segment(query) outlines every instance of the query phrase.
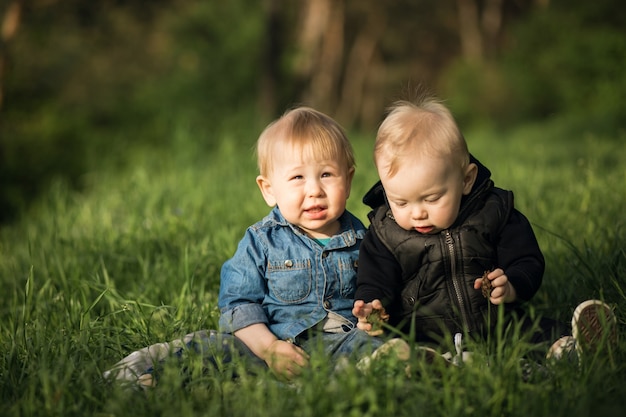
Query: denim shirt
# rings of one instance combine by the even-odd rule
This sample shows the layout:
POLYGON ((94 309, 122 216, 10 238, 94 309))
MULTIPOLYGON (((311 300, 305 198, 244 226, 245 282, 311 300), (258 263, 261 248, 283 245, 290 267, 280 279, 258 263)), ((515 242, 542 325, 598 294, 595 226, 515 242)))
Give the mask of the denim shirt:
POLYGON ((264 323, 280 339, 291 340, 324 319, 329 311, 339 314, 355 325, 356 320, 351 313, 356 286, 356 275, 359 246, 365 234, 365 228, 361 221, 346 210, 340 218, 340 231, 323 247, 284 219, 278 208, 274 208, 264 219, 248 228, 233 257, 223 264, 222 270, 218 305, 221 313, 219 324, 221 331, 231 333, 253 324, 264 323))

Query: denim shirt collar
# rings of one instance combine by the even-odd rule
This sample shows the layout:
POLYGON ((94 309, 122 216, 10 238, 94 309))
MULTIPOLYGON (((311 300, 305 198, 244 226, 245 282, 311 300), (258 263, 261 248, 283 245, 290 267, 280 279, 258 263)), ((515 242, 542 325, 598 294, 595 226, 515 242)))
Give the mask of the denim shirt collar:
MULTIPOLYGON (((325 247, 326 250, 338 249, 355 245, 358 239, 363 239, 365 235, 365 230, 360 228, 355 228, 352 220, 352 216, 347 210, 339 217, 340 229, 338 233, 334 235, 325 247)), ((284 217, 277 206, 275 206, 266 218, 267 221, 271 221, 278 225, 291 228, 296 235, 302 236, 313 241, 302 229, 288 222, 284 217)))

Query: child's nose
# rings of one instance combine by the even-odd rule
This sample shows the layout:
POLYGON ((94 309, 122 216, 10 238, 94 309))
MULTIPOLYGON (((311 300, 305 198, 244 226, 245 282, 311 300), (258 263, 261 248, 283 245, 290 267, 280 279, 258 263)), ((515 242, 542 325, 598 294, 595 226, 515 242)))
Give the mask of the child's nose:
POLYGON ((412 218, 418 220, 427 219, 428 215, 427 211, 420 206, 415 206, 412 211, 412 218))
POLYGON ((312 180, 307 183, 307 194, 310 196, 315 197, 319 196, 323 194, 323 189, 321 186, 320 182, 317 180, 312 180))

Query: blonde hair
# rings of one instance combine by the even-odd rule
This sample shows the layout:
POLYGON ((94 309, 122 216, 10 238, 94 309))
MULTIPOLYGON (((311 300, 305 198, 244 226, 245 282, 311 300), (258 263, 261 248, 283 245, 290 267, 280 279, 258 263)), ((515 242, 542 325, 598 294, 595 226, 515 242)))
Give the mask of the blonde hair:
POLYGON ((279 146, 300 147, 303 158, 312 158, 316 160, 330 159, 335 160, 344 160, 347 169, 353 168, 356 164, 352 147, 342 127, 334 120, 328 116, 318 111, 308 107, 300 107, 286 111, 279 119, 267 126, 258 139, 256 148, 257 162, 260 175, 265 176, 269 174, 273 167, 273 158, 279 146))
POLYGON ((453 163, 458 163, 463 170, 469 163, 469 153, 467 145, 450 111, 436 98, 429 96, 423 96, 412 102, 403 100, 396 102, 388 109, 389 113, 380 126, 377 135, 374 151, 374 159, 378 169, 386 168, 389 176, 393 176, 398 170, 400 164, 406 159, 426 156, 431 157, 448 158, 453 163), (387 163, 386 167, 379 166, 383 157, 387 163))

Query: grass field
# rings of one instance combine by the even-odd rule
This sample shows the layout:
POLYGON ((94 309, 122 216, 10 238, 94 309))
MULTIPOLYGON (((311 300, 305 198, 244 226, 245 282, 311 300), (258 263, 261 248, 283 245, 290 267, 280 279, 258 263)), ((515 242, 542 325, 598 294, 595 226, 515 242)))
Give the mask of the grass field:
MULTIPOLYGON (((536 312, 568 321, 575 305, 586 298, 602 298, 613 306, 622 328, 620 345, 576 364, 563 362, 524 379, 519 358, 531 349, 515 331, 498 335, 494 347, 476 345, 474 362, 457 369, 428 368, 417 362, 411 365, 422 374, 408 379, 390 363, 365 377, 352 368, 329 378, 326 363, 319 362, 296 384, 282 384, 268 374, 231 381, 227 373, 202 373, 196 363, 189 363, 194 377, 183 388, 178 366, 167 367, 164 382, 151 392, 128 391, 102 381, 102 372, 131 351, 153 343, 170 340, 197 329, 217 328, 217 295, 220 265, 231 256, 246 227, 269 212, 255 186, 256 169, 251 150, 257 131, 246 139, 222 137, 212 149, 201 144, 214 138, 197 137, 184 131, 177 134, 170 148, 129 151, 132 164, 120 169, 106 164, 83 177, 85 189, 77 193, 59 181, 17 222, 0 229, 0 282, 2 290, 0 309, 0 415, 5 416, 304 416, 589 416, 623 415, 626 410, 626 346, 622 329, 626 315, 626 219, 626 150, 624 133, 608 138, 582 132, 565 134, 558 126, 525 127, 502 136, 489 130, 466 134, 472 153, 491 169, 497 185, 515 190, 516 204, 532 222, 548 263, 543 287, 529 306, 536 312)), ((348 208, 365 222, 368 209, 359 200, 376 179, 370 156, 374 133, 352 136, 359 163, 348 208)))

